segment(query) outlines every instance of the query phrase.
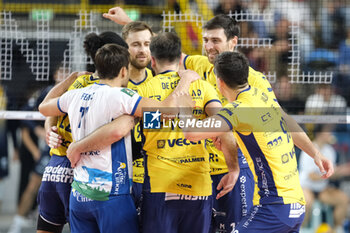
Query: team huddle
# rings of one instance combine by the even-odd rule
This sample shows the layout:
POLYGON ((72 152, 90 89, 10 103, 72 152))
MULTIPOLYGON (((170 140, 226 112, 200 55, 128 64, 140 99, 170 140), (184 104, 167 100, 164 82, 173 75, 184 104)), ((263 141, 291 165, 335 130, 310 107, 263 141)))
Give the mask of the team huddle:
MULTIPOLYGON (((244 55, 233 51, 238 42, 239 27, 229 16, 217 15, 203 26, 203 46, 207 56, 182 54, 180 37, 173 33, 161 33, 156 35, 146 23, 138 21, 132 22, 121 8, 115 7, 103 16, 123 25, 122 38, 111 32, 100 33, 96 50, 90 54, 96 70, 94 74, 74 72, 50 91, 39 107, 40 112, 48 117, 45 123, 51 158, 38 194, 39 212, 37 232, 61 232, 65 223, 69 222, 71 232, 175 233, 258 232, 299 232, 305 214, 305 200, 299 181, 294 144, 311 156, 326 179, 333 173, 333 165, 315 147, 293 119, 286 114, 280 107, 269 82, 263 74, 252 69, 244 55), (172 130, 153 129, 147 129, 144 116, 145 111, 152 114, 150 121, 162 118, 164 122, 190 121, 195 123, 185 128, 180 127, 172 130), (201 131, 200 126, 214 121, 218 123, 215 129, 201 131), (59 173, 64 179, 49 179, 59 173), (150 61, 153 72, 147 67, 150 61), (174 116, 163 119, 161 115, 174 116)), ((87 35, 84 44, 86 50, 92 44, 87 35)))

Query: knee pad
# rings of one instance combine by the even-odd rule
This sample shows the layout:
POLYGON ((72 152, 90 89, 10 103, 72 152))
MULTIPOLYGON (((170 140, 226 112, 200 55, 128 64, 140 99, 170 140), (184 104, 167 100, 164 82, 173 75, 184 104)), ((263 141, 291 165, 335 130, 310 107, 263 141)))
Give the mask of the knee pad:
POLYGON ((56 233, 61 233, 63 229, 64 225, 65 224, 59 225, 55 225, 51 223, 50 223, 45 220, 39 215, 38 217, 37 226, 37 230, 39 230, 46 231, 56 233))

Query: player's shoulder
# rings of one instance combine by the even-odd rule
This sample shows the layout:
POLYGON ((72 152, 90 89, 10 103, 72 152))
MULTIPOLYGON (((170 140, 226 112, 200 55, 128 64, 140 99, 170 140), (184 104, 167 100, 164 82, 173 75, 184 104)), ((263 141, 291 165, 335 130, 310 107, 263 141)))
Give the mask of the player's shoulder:
POLYGON ((261 72, 255 70, 251 67, 249 67, 249 74, 248 78, 252 77, 255 78, 261 78, 267 80, 266 76, 261 72))
POLYGON ((68 90, 77 89, 83 88, 94 83, 98 83, 99 82, 99 78, 96 76, 89 74, 85 74, 87 75, 82 75, 78 77, 77 78, 74 82, 69 88, 68 90))
POLYGON ((184 68, 187 69, 197 69, 200 67, 204 67, 209 69, 212 65, 209 61, 207 56, 199 55, 187 55, 184 59, 184 68))

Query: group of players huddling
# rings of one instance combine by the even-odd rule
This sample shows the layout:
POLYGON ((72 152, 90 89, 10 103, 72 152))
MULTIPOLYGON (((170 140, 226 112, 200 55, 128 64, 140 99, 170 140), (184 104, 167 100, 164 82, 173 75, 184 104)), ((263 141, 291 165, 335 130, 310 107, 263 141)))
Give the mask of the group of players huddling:
POLYGON ((229 16, 217 15, 203 26, 203 45, 207 56, 182 54, 180 37, 173 33, 160 33, 156 35, 146 23, 137 21, 132 22, 121 8, 115 7, 102 16, 123 25, 122 40, 116 34, 100 35, 101 42, 96 54, 91 54, 96 70, 93 74, 75 72, 51 90, 39 107, 40 112, 46 116, 47 141, 51 146, 51 159, 45 170, 44 178, 38 195, 39 207, 38 232, 61 232, 65 223, 69 221, 71 232, 171 233, 246 232, 299 232, 304 216, 305 202, 298 175, 294 144, 311 156, 326 179, 333 173, 333 165, 314 146, 295 121, 282 110, 267 79, 263 74, 252 69, 244 55, 233 51, 238 42, 239 27, 229 16), (165 121, 190 120, 195 123, 183 129, 165 130, 143 130, 143 114, 145 109, 151 109, 155 119, 162 114, 179 116, 165 121), (196 121, 208 122, 212 121, 219 122, 215 129, 201 131, 196 121), (155 77, 147 67, 150 61, 155 77))

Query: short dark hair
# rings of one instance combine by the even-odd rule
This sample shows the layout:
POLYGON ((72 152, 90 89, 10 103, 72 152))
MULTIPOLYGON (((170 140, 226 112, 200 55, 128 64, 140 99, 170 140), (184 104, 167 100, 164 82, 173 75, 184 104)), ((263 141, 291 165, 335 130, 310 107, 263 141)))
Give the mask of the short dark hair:
POLYGON ((134 21, 125 25, 122 29, 122 36, 125 41, 130 32, 137 32, 146 30, 150 30, 149 31, 153 37, 153 32, 150 26, 146 23, 142 21, 134 21))
POLYGON ((100 79, 112 79, 119 75, 120 70, 124 67, 128 68, 129 60, 129 54, 128 50, 124 47, 114 44, 106 44, 97 51, 95 58, 95 64, 98 75, 100 79))
POLYGON ((242 85, 247 84, 248 80, 249 70, 249 63, 246 57, 242 54, 238 52, 224 52, 219 54, 215 60, 214 64, 216 76, 224 81, 226 85, 232 88, 236 88, 242 85))
MULTIPOLYGON (((95 63, 95 57, 97 50, 106 44, 115 44, 120 45, 126 48, 128 48, 128 46, 126 42, 116 33, 111 31, 105 31, 98 35, 95 33, 90 33, 86 35, 84 42, 84 48, 87 55, 90 56, 94 63, 95 63)), ((87 70, 91 72, 95 72, 95 66, 90 64, 87 64, 87 70)))
POLYGON ((235 20, 228 16, 223 14, 219 14, 221 15, 218 15, 209 20, 203 27, 204 29, 209 30, 224 28, 224 32, 227 38, 227 40, 234 38, 235 36, 239 37, 240 31, 240 29, 235 20))
POLYGON ((165 61, 170 62, 177 62, 180 60, 181 56, 181 41, 179 37, 174 33, 170 32, 164 32, 154 36, 151 40, 150 47, 151 55, 157 60, 161 62, 165 61))

